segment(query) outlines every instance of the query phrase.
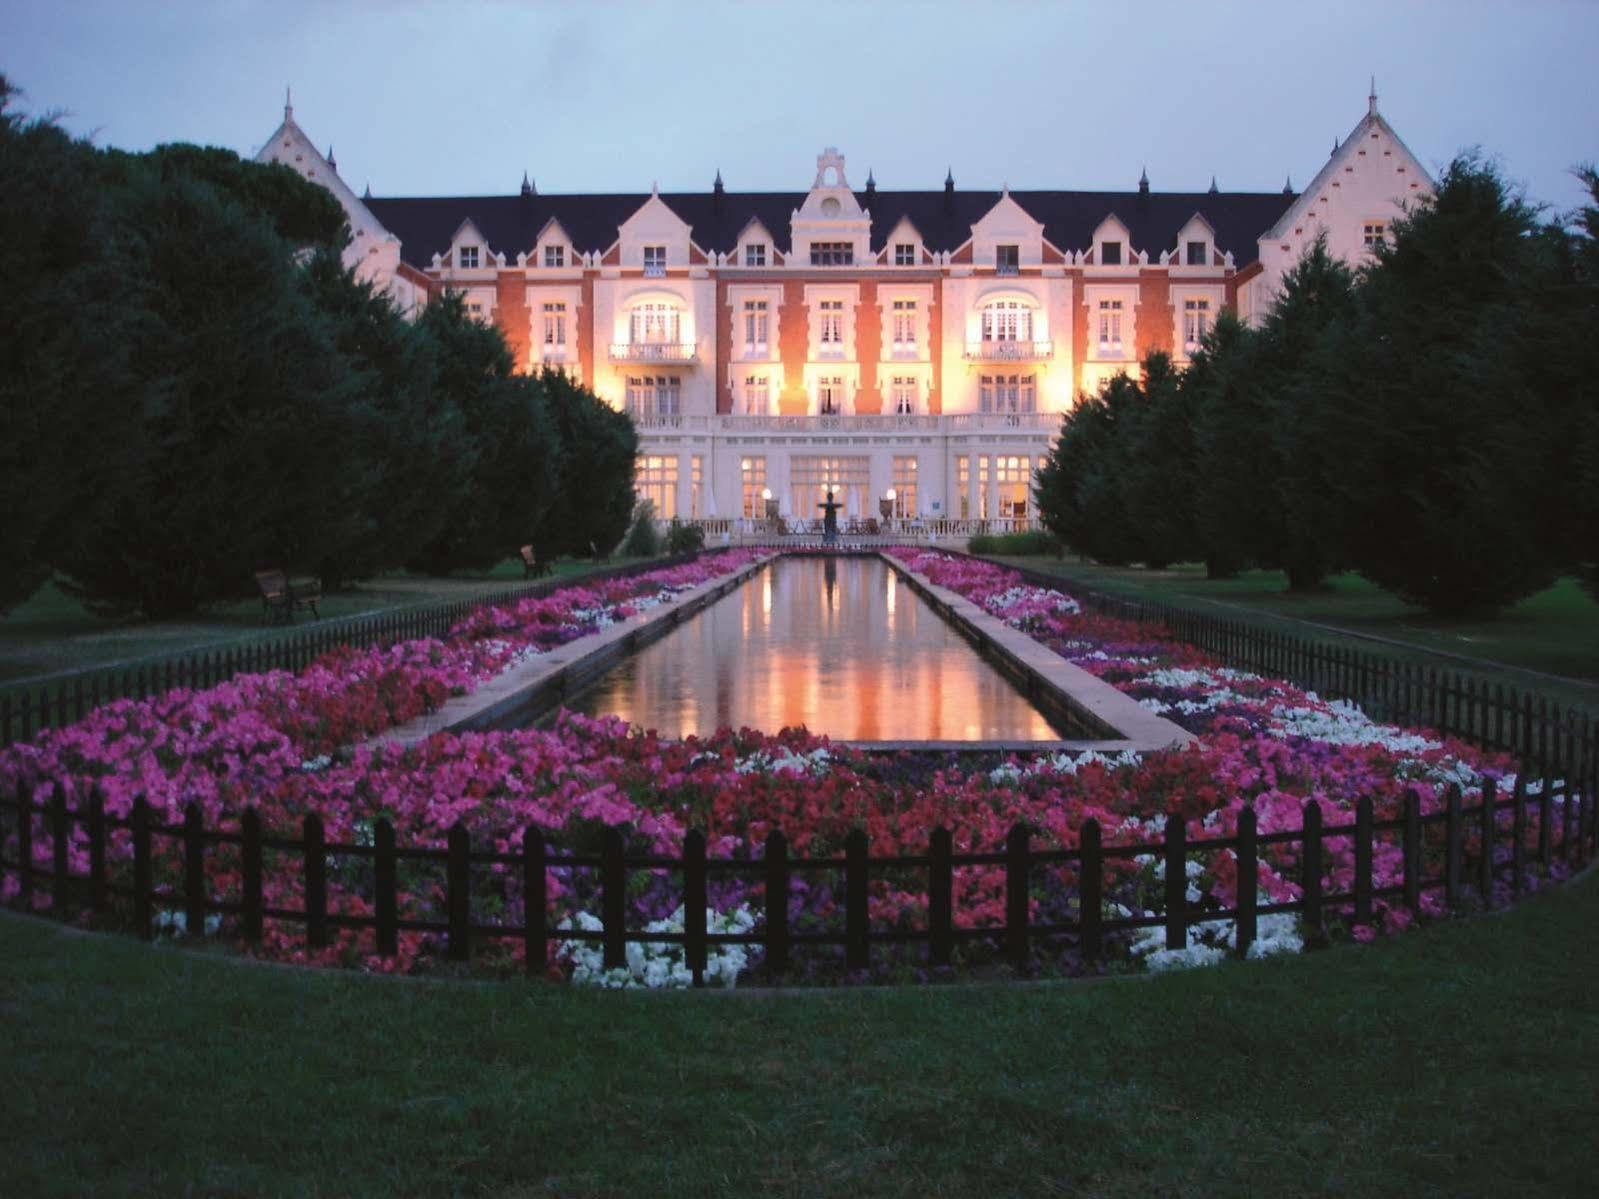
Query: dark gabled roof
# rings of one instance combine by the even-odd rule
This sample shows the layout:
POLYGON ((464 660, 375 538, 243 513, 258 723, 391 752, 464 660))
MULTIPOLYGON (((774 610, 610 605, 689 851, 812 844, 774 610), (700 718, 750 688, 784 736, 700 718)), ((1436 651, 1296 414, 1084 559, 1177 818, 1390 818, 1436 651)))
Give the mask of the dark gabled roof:
MULTIPOLYGON (((619 227, 649 199, 649 194, 530 195, 471 197, 375 198, 365 201, 372 214, 401 241, 403 260, 427 269, 435 253, 444 253, 463 221, 470 218, 494 250, 513 262, 518 253, 530 251, 548 220, 556 218, 579 252, 603 251, 616 242, 619 227)), ((1258 239, 1275 224, 1296 197, 1279 193, 1011 191, 1012 199, 1043 225, 1045 238, 1066 252, 1090 249, 1093 232, 1108 215, 1115 215, 1129 230, 1133 249, 1147 251, 1154 263, 1162 250, 1175 249, 1178 232, 1197 211, 1216 231, 1219 250, 1232 252, 1238 268, 1255 260, 1258 239)), ((971 237, 971 229, 1002 197, 998 191, 877 191, 870 197, 859 191, 857 199, 872 212, 872 250, 879 251, 901 217, 908 217, 931 251, 954 251, 971 237)), ((730 252, 750 220, 757 217, 787 253, 792 212, 804 203, 807 193, 703 193, 663 193, 660 198, 690 227, 694 244, 710 252, 730 252)))

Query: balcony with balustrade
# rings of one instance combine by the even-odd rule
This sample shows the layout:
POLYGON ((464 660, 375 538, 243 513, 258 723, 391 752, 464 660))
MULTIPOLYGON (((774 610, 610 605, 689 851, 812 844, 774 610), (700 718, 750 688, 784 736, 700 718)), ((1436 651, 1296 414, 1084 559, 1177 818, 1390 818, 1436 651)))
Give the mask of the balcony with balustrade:
POLYGON ((1048 340, 982 340, 966 343, 964 359, 975 362, 1031 362, 1047 360, 1054 356, 1053 342, 1048 340))
POLYGON ((698 348, 695 343, 640 341, 612 343, 609 348, 609 359, 616 363, 663 363, 692 364, 698 361, 698 348))

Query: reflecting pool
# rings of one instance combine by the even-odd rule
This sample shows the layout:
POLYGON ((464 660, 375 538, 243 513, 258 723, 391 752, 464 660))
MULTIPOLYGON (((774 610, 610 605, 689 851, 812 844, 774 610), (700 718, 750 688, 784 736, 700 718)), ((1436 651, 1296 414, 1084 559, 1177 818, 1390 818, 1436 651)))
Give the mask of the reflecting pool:
POLYGON ((1047 741, 1062 737, 1050 721, 878 557, 845 557, 780 557, 739 588, 605 673, 565 706, 589 714, 613 714, 670 738, 745 725, 768 732, 799 725, 844 741, 1047 741))

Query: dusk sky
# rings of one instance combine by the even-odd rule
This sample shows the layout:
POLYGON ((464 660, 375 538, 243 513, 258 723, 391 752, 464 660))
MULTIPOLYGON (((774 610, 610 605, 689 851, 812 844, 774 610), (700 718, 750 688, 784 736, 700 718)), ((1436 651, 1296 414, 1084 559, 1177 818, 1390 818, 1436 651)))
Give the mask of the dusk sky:
POLYGON ((251 155, 279 122, 287 83, 301 127, 324 149, 332 142, 343 178, 380 195, 512 193, 526 168, 543 192, 705 189, 719 166, 731 190, 801 190, 809 185, 820 148, 837 145, 858 188, 870 167, 883 188, 936 188, 950 166, 960 187, 1131 188, 1145 165, 1156 190, 1204 190, 1213 172, 1224 190, 1279 190, 1287 173, 1301 187, 1365 111, 1369 75, 1376 75, 1381 109, 1412 150, 1434 172, 1463 147, 1480 144, 1532 198, 1565 210, 1581 199, 1568 168, 1599 157, 1599 3, 1068 4, 682 3, 320 3, 256 0, 156 4, 127 0, 0 0, 0 67, 23 92, 26 111, 61 110, 66 126, 108 145, 140 150, 165 141, 210 142, 251 155))

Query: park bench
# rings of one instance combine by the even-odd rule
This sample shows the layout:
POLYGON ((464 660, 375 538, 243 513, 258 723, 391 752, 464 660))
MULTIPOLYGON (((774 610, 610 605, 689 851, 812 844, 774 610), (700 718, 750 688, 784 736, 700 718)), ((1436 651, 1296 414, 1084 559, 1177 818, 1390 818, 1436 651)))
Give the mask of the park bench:
POLYGON ((313 579, 291 582, 282 570, 257 571, 255 576, 262 598, 264 614, 271 623, 293 623, 296 609, 309 609, 315 619, 319 619, 320 581, 313 579))
POLYGON ((539 577, 550 573, 551 568, 549 563, 538 558, 532 545, 522 545, 519 550, 520 556, 524 566, 524 579, 539 577))

